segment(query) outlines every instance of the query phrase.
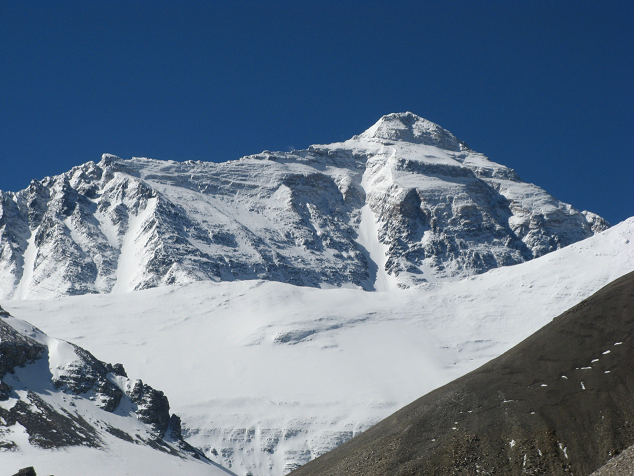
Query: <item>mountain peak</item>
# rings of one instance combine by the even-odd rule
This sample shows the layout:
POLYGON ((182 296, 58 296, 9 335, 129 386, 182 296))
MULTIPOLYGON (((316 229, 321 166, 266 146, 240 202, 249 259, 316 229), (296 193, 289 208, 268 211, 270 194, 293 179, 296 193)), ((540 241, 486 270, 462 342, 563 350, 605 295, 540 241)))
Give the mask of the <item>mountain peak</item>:
POLYGON ((360 135, 364 138, 371 138, 402 141, 430 145, 453 151, 458 151, 469 150, 468 146, 463 142, 458 139, 450 132, 446 130, 439 125, 410 112, 394 113, 383 116, 371 127, 360 135))
POLYGON ((102 165, 106 165, 118 160, 121 158, 117 156, 109 153, 104 153, 103 155, 102 153, 101 163, 102 165))

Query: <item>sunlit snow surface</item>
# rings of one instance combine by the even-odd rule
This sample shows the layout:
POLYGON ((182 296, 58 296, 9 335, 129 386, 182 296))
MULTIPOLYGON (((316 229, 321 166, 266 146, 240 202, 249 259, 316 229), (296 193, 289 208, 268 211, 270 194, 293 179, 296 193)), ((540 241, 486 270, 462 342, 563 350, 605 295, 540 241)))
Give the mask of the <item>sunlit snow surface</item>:
POLYGON ((114 437, 108 443, 109 447, 108 451, 82 447, 74 447, 69 449, 45 450, 29 447, 27 440, 28 436, 24 431, 21 439, 11 436, 24 449, 19 452, 9 452, 0 454, 0 465, 5 475, 16 474, 18 470, 27 466, 33 466, 38 474, 48 475, 81 476, 85 475, 96 476, 152 475, 163 476, 183 475, 192 476, 228 476, 232 473, 216 467, 190 460, 185 460, 166 454, 145 446, 129 444, 114 437))
POLYGON ((32 447, 28 443, 28 435, 23 430, 21 435, 15 434, 21 430, 17 429, 11 437, 22 449, 18 452, 0 452, 0 466, 3 475, 10 475, 27 466, 33 466, 38 475, 89 476, 135 476, 142 475, 165 476, 185 475, 190 476, 229 476, 234 473, 207 464, 162 453, 146 446, 131 444, 113 437, 107 441, 108 451, 84 447, 72 447, 67 449, 47 450, 32 447))
POLYGON ((596 236, 521 265, 497 269, 459 281, 427 284, 415 289, 371 293, 358 290, 304 288, 276 282, 250 281, 219 283, 202 282, 180 287, 165 287, 125 294, 70 297, 46 301, 8 301, 1 304, 17 318, 25 319, 53 336, 69 340, 91 351, 97 358, 112 362, 123 362, 129 373, 166 392, 173 412, 181 416, 188 442, 205 450, 210 458, 229 467, 238 474, 279 475, 337 445, 416 398, 468 372, 505 351, 593 292, 634 268, 634 217, 596 236))

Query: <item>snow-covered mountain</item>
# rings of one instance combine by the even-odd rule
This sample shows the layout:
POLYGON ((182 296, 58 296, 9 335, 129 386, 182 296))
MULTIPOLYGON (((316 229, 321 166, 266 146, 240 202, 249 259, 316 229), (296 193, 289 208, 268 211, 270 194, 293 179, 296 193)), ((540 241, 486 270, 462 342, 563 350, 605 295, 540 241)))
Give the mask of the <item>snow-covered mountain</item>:
POLYGON ((232 474, 217 467, 182 439, 180 417, 170 414, 167 396, 139 380, 130 380, 121 364, 111 365, 98 360, 90 353, 74 344, 51 337, 24 321, 14 318, 0 307, 0 459, 4 470, 17 470, 29 463, 45 473, 73 475, 92 474, 140 474, 232 474))
POLYGON ((32 322, 50 334, 76 342, 104 360, 125 362, 128 372, 167 391, 173 410, 181 416, 186 441, 241 476, 249 472, 256 476, 281 475, 334 447, 422 395, 461 376, 501 354, 609 282, 634 269, 634 217, 588 239, 516 266, 504 267, 460 280, 427 283, 411 289, 371 293, 356 289, 319 289, 261 280, 216 283, 200 282, 182 286, 167 286, 130 293, 66 297, 36 301, 9 300, 2 304, 15 316, 32 322))
POLYGON ((125 160, 106 154, 99 163, 88 162, 64 174, 34 182, 18 193, 0 192, 0 299, 43 299, 66 295, 125 292, 165 285, 197 282, 261 279, 311 287, 350 286, 371 290, 384 290, 478 274, 497 267, 524 262, 593 235, 608 227, 604 220, 588 211, 581 213, 532 184, 523 183, 513 171, 473 151, 446 130, 409 112, 384 116, 367 131, 344 142, 288 152, 267 152, 224 163, 159 161, 141 158, 125 160))
MULTIPOLYGON (((367 131, 344 142, 289 152, 267 152, 224 163, 159 161, 143 158, 125 160, 106 154, 99 163, 87 163, 59 176, 46 178, 17 193, 0 192, 0 300, 18 319, 5 318, 15 331, 34 340, 39 359, 27 355, 26 366, 4 376, 16 402, 30 391, 52 408, 80 413, 110 452, 82 447, 88 462, 134 451, 157 452, 151 445, 133 445, 102 429, 110 425, 129 435, 138 424, 160 441, 179 451, 187 446, 169 437, 170 428, 142 421, 144 404, 138 401, 146 386, 129 381, 116 366, 107 366, 76 346, 50 338, 19 319, 27 320, 51 334, 81 345, 105 360, 125 362, 130 373, 167 391, 174 410, 181 416, 184 439, 211 459, 243 475, 263 476, 282 475, 340 444, 407 403, 496 357, 564 311, 612 280, 634 269, 634 220, 610 228, 598 215, 577 210, 518 178, 514 171, 477 154, 445 129, 411 113, 386 115, 367 131), (111 396, 118 393, 131 409, 124 420, 111 396)), ((21 465, 47 462, 50 455, 20 443, 29 456, 21 465)), ((156 467, 169 468, 178 458, 155 456, 156 467)), ((208 468, 185 455, 182 461, 208 468)))

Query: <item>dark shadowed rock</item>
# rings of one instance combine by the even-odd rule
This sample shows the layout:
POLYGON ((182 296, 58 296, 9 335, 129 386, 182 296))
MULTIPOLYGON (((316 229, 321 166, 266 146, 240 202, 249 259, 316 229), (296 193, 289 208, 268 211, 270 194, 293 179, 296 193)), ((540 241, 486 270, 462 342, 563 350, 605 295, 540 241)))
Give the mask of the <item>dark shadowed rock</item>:
MULTIPOLYGON (((0 319, 0 401, 8 400, 10 389, 6 383, 2 381, 2 377, 7 373, 11 373, 15 367, 21 367, 38 359, 42 356, 46 348, 34 340, 17 332, 8 324, 0 319)), ((4 318, 10 315, 0 308, 0 311, 5 313, 4 318)))
POLYGON ((610 284, 586 300, 556 318, 552 322, 506 353, 467 375, 422 397, 347 443, 298 469, 292 475, 362 475, 539 474, 589 474, 634 442, 634 272, 610 284))
POLYGON ((29 467, 21 469, 13 476, 36 476, 36 473, 33 467, 29 467))
POLYGON ((119 404, 123 395, 122 391, 108 379, 108 373, 115 367, 98 360, 89 352, 71 343, 77 357, 76 361, 69 363, 57 379, 53 379, 53 384, 57 387, 65 391, 78 395, 93 390, 100 398, 95 402, 98 406, 109 412, 113 412, 119 404))
POLYGON ((130 393, 130 398, 137 406, 136 412, 140 420, 153 426, 161 436, 165 434, 169 426, 170 421, 169 404, 168 400, 164 393, 144 384, 141 380, 136 380, 130 393))

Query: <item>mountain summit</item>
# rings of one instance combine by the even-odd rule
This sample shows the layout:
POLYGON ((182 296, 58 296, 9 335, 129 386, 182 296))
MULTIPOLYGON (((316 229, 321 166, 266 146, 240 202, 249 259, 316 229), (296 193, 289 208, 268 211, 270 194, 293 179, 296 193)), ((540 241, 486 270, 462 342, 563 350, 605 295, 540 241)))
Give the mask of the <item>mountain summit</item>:
POLYGON ((442 127, 408 112, 384 116, 367 131, 346 141, 289 152, 265 152, 222 163, 161 161, 144 158, 121 159, 106 153, 99 163, 89 162, 58 176, 35 180, 22 192, 0 192, 0 299, 28 299, 92 293, 112 293, 205 280, 219 281, 253 279, 273 280, 304 286, 351 286, 371 290, 402 288, 481 273, 493 268, 520 263, 588 237, 609 225, 593 213, 579 212, 534 185, 522 182, 514 171, 475 152, 442 127))
POLYGON ((360 135, 368 140, 372 138, 390 140, 396 140, 428 145, 451 151, 470 151, 466 144, 456 138, 453 134, 434 123, 410 112, 403 113, 394 113, 384 116, 370 128, 360 135))

